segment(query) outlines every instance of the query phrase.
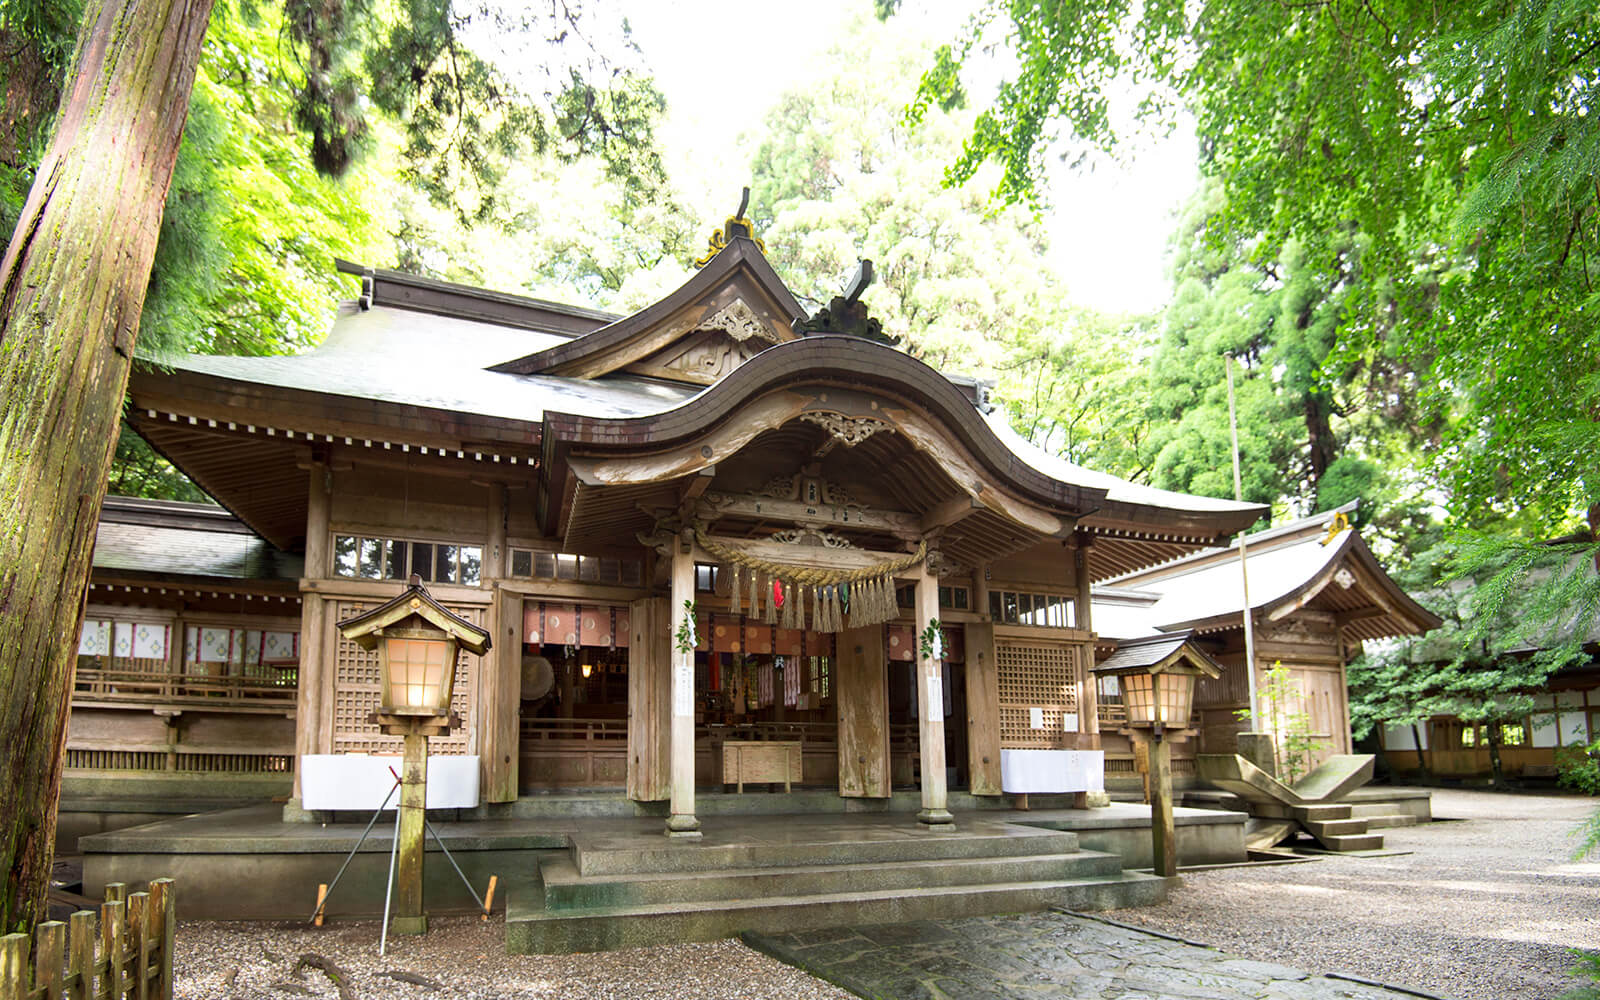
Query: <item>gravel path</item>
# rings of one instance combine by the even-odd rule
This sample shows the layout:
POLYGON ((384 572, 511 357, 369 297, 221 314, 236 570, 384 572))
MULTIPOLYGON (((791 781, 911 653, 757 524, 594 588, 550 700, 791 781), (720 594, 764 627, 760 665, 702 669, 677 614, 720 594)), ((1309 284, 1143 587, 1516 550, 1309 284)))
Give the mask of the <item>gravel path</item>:
POLYGON ((1313 863, 1190 873, 1165 905, 1109 913, 1118 920, 1199 941, 1246 957, 1319 971, 1342 971, 1461 1000, 1551 1000, 1580 983, 1567 976, 1569 946, 1600 950, 1600 862, 1573 863, 1573 830, 1598 804, 1592 799, 1437 789, 1432 800, 1434 816, 1458 821, 1384 830, 1386 849, 1415 853, 1384 857, 1330 857, 1313 863))
POLYGON ((443 1000, 491 998, 580 998, 586 1000, 657 998, 680 1000, 849 1000, 852 995, 731 940, 570 956, 507 956, 504 951, 502 920, 483 923, 471 917, 434 918, 429 934, 422 938, 390 937, 387 958, 377 957, 378 925, 375 921, 332 924, 319 929, 296 924, 184 922, 178 938, 175 994, 182 999, 223 998, 287 1000, 294 997, 340 997, 328 976, 314 967, 295 972, 301 955, 315 953, 349 974, 350 997, 443 1000), (395 971, 423 981, 409 982, 386 975, 395 971))

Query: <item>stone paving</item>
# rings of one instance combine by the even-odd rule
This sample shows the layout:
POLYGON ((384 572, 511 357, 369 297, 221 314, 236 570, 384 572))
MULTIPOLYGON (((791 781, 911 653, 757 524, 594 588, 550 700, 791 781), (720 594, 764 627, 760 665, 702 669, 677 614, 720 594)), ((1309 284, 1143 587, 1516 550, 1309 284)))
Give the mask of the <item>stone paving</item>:
POLYGON ((786 935, 745 935, 746 943, 807 972, 872 1000, 1244 1000, 1414 1000, 1419 994, 1310 974, 1285 966, 1243 959, 1214 949, 1061 911, 860 928, 838 928, 786 935))

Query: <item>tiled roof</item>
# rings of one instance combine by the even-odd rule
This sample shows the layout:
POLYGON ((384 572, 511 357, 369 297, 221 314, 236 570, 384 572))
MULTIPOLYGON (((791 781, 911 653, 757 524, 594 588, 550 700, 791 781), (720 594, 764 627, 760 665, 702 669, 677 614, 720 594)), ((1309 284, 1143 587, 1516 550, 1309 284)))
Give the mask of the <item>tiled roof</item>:
POLYGON ((276 549, 219 508, 202 505, 108 497, 98 527, 92 566, 97 570, 250 580, 296 580, 302 575, 303 559, 276 549))
POLYGON ((193 355, 151 360, 172 368, 241 381, 379 401, 536 422, 549 410, 616 416, 644 415, 667 409, 695 395, 697 388, 623 376, 588 381, 554 376, 523 376, 487 371, 486 366, 542 346, 566 342, 566 336, 383 306, 362 310, 349 303, 342 308, 324 345, 300 355, 256 357, 193 355))

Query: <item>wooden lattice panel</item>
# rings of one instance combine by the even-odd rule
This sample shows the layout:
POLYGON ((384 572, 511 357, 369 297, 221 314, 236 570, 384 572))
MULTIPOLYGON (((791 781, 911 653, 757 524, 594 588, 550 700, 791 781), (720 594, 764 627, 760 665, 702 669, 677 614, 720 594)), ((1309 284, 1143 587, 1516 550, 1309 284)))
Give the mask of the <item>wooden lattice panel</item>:
POLYGON ((1078 650, 1070 645, 997 642, 995 652, 997 665, 1002 748, 1019 749, 1062 748, 1068 746, 1068 738, 1081 729, 1081 720, 1066 730, 1063 726, 1064 716, 1077 714, 1078 650), (1043 727, 1035 728, 1035 708, 1043 727))
MULTIPOLYGON (((335 674, 333 753, 402 753, 403 739, 385 735, 367 719, 380 705, 380 670, 377 650, 367 652, 354 642, 344 639, 334 627, 335 674)), ((460 755, 468 750, 475 674, 470 653, 462 650, 458 655, 455 684, 452 695, 452 708, 460 717, 462 726, 450 736, 429 738, 428 745, 429 754, 460 755)), ((340 601, 333 604, 333 622, 342 621, 365 611, 375 605, 358 601, 340 601)), ((452 612, 481 627, 484 617, 482 608, 446 605, 452 612)))

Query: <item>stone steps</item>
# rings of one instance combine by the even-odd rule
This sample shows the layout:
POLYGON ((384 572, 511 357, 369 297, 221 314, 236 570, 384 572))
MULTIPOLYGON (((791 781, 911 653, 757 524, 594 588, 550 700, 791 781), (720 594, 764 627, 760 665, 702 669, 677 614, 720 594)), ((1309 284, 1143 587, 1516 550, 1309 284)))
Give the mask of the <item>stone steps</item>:
POLYGON ((744 932, 791 932, 833 926, 881 924, 1043 910, 1052 906, 1093 910, 1152 904, 1165 899, 1167 888, 1164 878, 1122 871, 1116 875, 1076 879, 908 889, 883 889, 857 892, 595 908, 578 911, 545 911, 536 893, 514 894, 507 900, 506 951, 516 954, 548 954, 609 950, 676 942, 713 940, 744 932))
POLYGON ((565 953, 721 938, 745 931, 772 932, 1032 911, 1055 906, 1099 910, 1164 900, 1168 880, 1122 870, 1118 855, 1080 850, 1076 833, 966 817, 955 829, 927 830, 901 816, 845 817, 835 815, 749 818, 708 824, 699 842, 665 838, 657 822, 645 821, 574 835, 569 855, 544 860, 536 877, 508 886, 506 946, 511 953, 565 953))
POLYGON ((1382 849, 1383 835, 1369 833, 1370 824, 1367 818, 1352 816, 1353 808, 1349 804, 1295 807, 1291 810, 1303 829, 1328 851, 1338 852, 1382 849))
POLYGON ((1329 851, 1341 852, 1382 849, 1384 841, 1382 835, 1365 833, 1363 834, 1327 835, 1317 837, 1318 842, 1329 851))
POLYGON ((1317 805, 1289 807, 1289 812, 1296 818, 1303 822, 1312 821, 1325 822, 1329 821, 1344 820, 1352 818, 1352 806, 1345 804, 1325 804, 1317 805))
POLYGON ((842 840, 825 825, 809 835, 803 826, 778 843, 762 840, 682 844, 658 835, 622 846, 606 841, 573 841, 577 871, 585 876, 643 873, 689 873, 735 869, 840 864, 878 864, 906 861, 1007 857, 1068 853, 1079 850, 1076 833, 1031 827, 983 825, 960 836, 938 836, 919 832, 913 823, 902 821, 873 837, 853 836, 842 840))
POLYGON ((1394 828, 1416 826, 1419 822, 1419 818, 1411 814, 1380 814, 1362 816, 1366 821, 1368 829, 1394 828))
POLYGON ((1363 819, 1305 820, 1301 824, 1313 837, 1322 840, 1330 836, 1343 836, 1364 834, 1368 832, 1368 822, 1363 819))
POLYGON ((665 873, 583 876, 568 858, 541 865, 545 907, 551 911, 683 902, 768 898, 778 896, 818 896, 867 890, 902 890, 1118 876, 1122 870, 1118 856, 1089 850, 1061 854, 998 858, 963 858, 870 865, 845 864, 741 869, 691 874, 665 873))

